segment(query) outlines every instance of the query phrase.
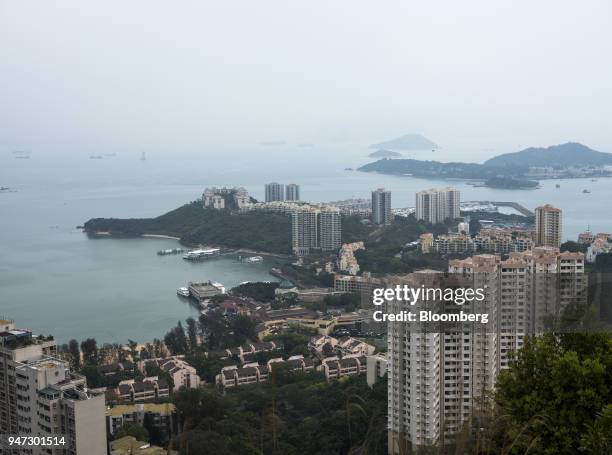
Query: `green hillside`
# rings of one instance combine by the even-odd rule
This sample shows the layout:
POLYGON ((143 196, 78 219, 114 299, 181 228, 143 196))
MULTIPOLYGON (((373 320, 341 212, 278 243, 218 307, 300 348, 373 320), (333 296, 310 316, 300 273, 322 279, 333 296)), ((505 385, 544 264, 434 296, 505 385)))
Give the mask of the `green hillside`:
POLYGON ((94 218, 85 223, 84 230, 89 233, 107 232, 115 236, 133 237, 148 234, 166 235, 179 237, 182 243, 188 245, 206 244, 234 248, 246 248, 274 253, 291 254, 291 221, 289 217, 270 213, 254 212, 239 214, 224 210, 204 209, 199 202, 192 202, 155 218, 129 219, 103 218, 94 218))

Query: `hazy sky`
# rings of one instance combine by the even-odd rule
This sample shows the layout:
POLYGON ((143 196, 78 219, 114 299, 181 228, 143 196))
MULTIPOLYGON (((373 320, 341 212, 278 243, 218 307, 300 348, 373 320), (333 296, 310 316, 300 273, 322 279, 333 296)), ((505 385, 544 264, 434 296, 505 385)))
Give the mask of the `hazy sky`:
POLYGON ((532 145, 546 145, 574 140, 612 153, 612 1, 485 0, 479 1, 286 1, 202 1, 107 0, 94 2, 78 0, 0 0, 0 150, 16 147, 47 151, 115 150, 202 151, 250 147, 264 141, 368 144, 407 133, 421 133, 462 159, 475 159, 532 145))

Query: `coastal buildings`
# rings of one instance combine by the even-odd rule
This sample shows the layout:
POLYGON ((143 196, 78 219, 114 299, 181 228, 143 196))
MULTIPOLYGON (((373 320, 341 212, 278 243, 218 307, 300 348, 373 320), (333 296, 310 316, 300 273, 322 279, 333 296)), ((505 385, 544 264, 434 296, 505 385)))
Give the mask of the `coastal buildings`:
POLYGON ((336 292, 347 293, 355 293, 365 295, 369 298, 374 288, 380 287, 383 284, 381 280, 373 277, 367 272, 365 272, 361 275, 357 276, 349 275, 335 274, 334 279, 334 289, 336 292))
POLYGON ((265 202, 281 201, 285 200, 285 189, 283 184, 275 183, 277 182, 273 182, 265 185, 265 202))
POLYGON ((318 369, 323 373, 328 381, 339 378, 364 374, 366 371, 366 357, 358 355, 348 355, 341 358, 337 357, 330 357, 323 359, 321 364, 318 369))
POLYGON ((419 241, 420 249, 424 254, 433 252, 445 255, 472 253, 508 254, 512 252, 522 252, 534 248, 533 231, 528 231, 508 229, 481 229, 481 231, 473 237, 462 233, 444 234, 434 237, 431 233, 422 234, 419 241))
MULTIPOLYGON (((259 340, 263 339, 268 335, 277 333, 292 326, 298 326, 304 328, 309 329, 322 335, 328 335, 339 327, 353 326, 357 323, 363 323, 366 318, 363 314, 354 312, 339 314, 325 314, 307 308, 299 307, 290 307, 292 308, 273 310, 266 310, 262 309, 254 318, 258 321, 256 328, 259 340)), ((234 355, 238 356, 238 350, 234 355)))
POLYGON ((612 234, 598 233, 592 240, 587 250, 586 257, 587 262, 592 263, 596 262, 597 257, 599 254, 612 253, 612 234))
POLYGON ((209 281, 204 282, 190 282, 188 288, 190 296, 200 302, 208 298, 221 294, 225 294, 226 290, 224 286, 220 283, 209 281))
POLYGON ((500 254, 507 254, 513 252, 521 252, 531 250, 535 245, 533 239, 534 235, 533 231, 506 229, 481 229, 479 233, 473 238, 474 251, 483 253, 500 254))
POLYGON ((536 230, 536 246, 549 246, 558 247, 561 245, 562 231, 562 213, 561 209, 556 208, 548 204, 535 208, 536 230))
POLYGON ((433 249, 434 235, 431 233, 424 233, 419 236, 419 247, 420 249, 423 254, 427 254, 431 253, 433 249))
POLYGON ((292 249, 294 254, 299 257, 308 255, 311 251, 319 247, 319 210, 313 207, 307 206, 295 209, 292 215, 292 249))
POLYGON ((286 191, 285 200, 290 201, 299 201, 300 199, 300 189, 299 185, 291 183, 291 184, 286 185, 286 191))
POLYGON ((156 376, 150 376, 141 380, 129 379, 121 381, 117 387, 109 390, 109 397, 116 397, 116 401, 123 403, 137 403, 156 402, 170 397, 170 386, 167 381, 156 376))
POLYGON ((589 230, 579 234, 577 243, 581 244, 582 245, 588 245, 592 243, 595 238, 594 234, 589 230))
POLYGON ((322 207, 319 214, 320 236, 320 247, 322 251, 327 252, 337 251, 341 245, 341 216, 339 210, 333 207, 322 207))
POLYGON ((368 386, 372 387, 377 380, 387 375, 387 358, 385 354, 380 353, 378 354, 370 355, 366 356, 366 381, 368 386))
MULTIPOLYGON (((444 235, 440 235, 434 239, 431 247, 431 251, 441 254, 457 254, 469 252, 474 252, 474 245, 472 239, 469 235, 461 234, 446 234, 444 235)), ((423 247, 420 248, 423 252, 423 247)))
POLYGON ((335 351, 338 355, 343 356, 353 355, 364 356, 373 354, 375 350, 375 347, 363 341, 348 336, 340 338, 336 338, 328 335, 320 335, 311 339, 309 343, 309 348, 317 354, 323 354, 326 349, 335 351), (329 347, 325 348, 326 344, 329 347))
POLYGON ((274 351, 281 351, 283 347, 282 343, 278 341, 274 342, 248 342, 242 346, 224 349, 220 349, 215 351, 210 351, 206 353, 208 359, 228 359, 233 358, 240 361, 242 363, 251 363, 256 355, 263 352, 270 353, 274 351))
POLYGON ((170 403, 146 403, 142 404, 120 405, 109 407, 106 411, 106 427, 109 434, 113 435, 123 426, 127 424, 131 424, 143 426, 147 423, 166 437, 162 438, 168 440, 170 435, 178 433, 178 421, 176 408, 174 404, 170 403))
POLYGON ((298 200, 276 200, 263 203, 254 203, 243 207, 242 212, 257 211, 276 213, 292 217, 292 252, 300 258, 307 255, 314 251, 335 252, 341 247, 342 228, 341 223, 341 214, 339 209, 329 204, 302 202, 298 200))
POLYGON ((207 208, 220 209, 232 208, 233 209, 240 209, 249 204, 250 204, 250 197, 247 191, 242 187, 238 187, 228 188, 224 187, 220 188, 214 187, 206 188, 202 196, 203 207, 207 208))
POLYGON ((416 193, 416 216, 417 220, 423 220, 429 223, 434 224, 441 223, 448 219, 457 219, 460 215, 460 191, 456 189, 448 187, 449 188, 427 190, 416 193))
POLYGON ((339 212, 335 207, 327 206, 301 205, 296 207, 292 213, 292 248, 295 255, 299 257, 308 255, 312 250, 331 251, 335 251, 339 249, 341 245, 341 216, 339 212))
POLYGON ((216 377, 216 384, 220 387, 224 389, 267 382, 274 369, 274 365, 285 365, 290 372, 306 373, 314 371, 314 364, 312 359, 306 358, 302 355, 294 355, 285 360, 280 357, 271 359, 267 363, 262 365, 256 362, 246 364, 239 368, 238 366, 229 366, 223 367, 220 373, 216 377))
POLYGON ((360 267, 354 254, 356 251, 365 249, 363 241, 360 241, 347 244, 343 244, 340 251, 339 255, 338 264, 338 269, 343 272, 347 273, 350 275, 356 275, 360 272, 360 267))
POLYGON ((104 395, 95 393, 88 389, 85 378, 70 371, 68 364, 56 357, 56 344, 52 339, 33 336, 30 331, 16 328, 13 321, 0 319, 0 435, 47 436, 66 435, 66 446, 53 448, 43 447, 33 447, 29 453, 36 454, 83 454, 106 455, 105 407, 104 395))
MULTIPOLYGON (((500 370, 507 367, 510 353, 520 348, 526 335, 541 333, 546 316, 554 315, 570 303, 583 304, 586 300, 586 277, 584 273, 584 256, 580 253, 561 253, 555 247, 544 247, 518 253, 513 251, 505 262, 497 255, 478 255, 462 260, 454 260, 449 263, 452 283, 484 290, 485 300, 464 305, 461 309, 475 313, 486 312, 489 316, 488 324, 461 323, 446 331, 428 329, 423 323, 388 322, 389 454, 405 453, 403 449, 435 444, 445 444, 471 420, 474 410, 489 405, 496 379, 500 370)), ((407 284, 413 287, 446 288, 450 283, 441 272, 420 271, 387 284, 407 284)), ((441 301, 420 301, 408 303, 394 300, 389 303, 388 313, 396 313, 406 310, 417 311, 424 308, 443 313, 451 311, 452 307, 441 301)))
POLYGON ((329 204, 339 209, 342 215, 354 215, 362 217, 371 217, 372 213, 372 203, 371 199, 351 198, 352 199, 341 200, 337 201, 329 202, 329 204))
POLYGON ((151 359, 139 362, 138 367, 141 372, 146 376, 151 372, 163 371, 167 373, 172 379, 174 386, 174 392, 178 391, 181 387, 192 388, 199 388, 201 381, 194 367, 185 361, 183 357, 179 356, 172 356, 174 357, 151 359))
POLYGON ((388 225, 392 223, 393 219, 393 215, 391 209, 391 191, 386 191, 382 188, 380 188, 372 192, 371 198, 372 222, 379 225, 388 225))

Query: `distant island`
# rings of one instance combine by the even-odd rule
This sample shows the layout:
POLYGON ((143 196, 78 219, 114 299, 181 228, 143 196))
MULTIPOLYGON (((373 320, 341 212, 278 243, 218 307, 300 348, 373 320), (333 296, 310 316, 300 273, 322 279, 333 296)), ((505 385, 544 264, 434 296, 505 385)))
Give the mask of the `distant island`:
POLYGON ((564 144, 551 146, 544 148, 528 148, 518 152, 502 154, 485 161, 484 165, 489 166, 510 166, 549 167, 550 166, 560 168, 612 165, 612 154, 596 151, 580 143, 569 142, 564 144))
POLYGON ((385 158, 358 168, 359 171, 429 178, 454 178, 480 180, 485 186, 514 189, 536 187, 538 183, 535 179, 601 177, 612 176, 612 172, 603 166, 612 164, 612 154, 595 151, 579 143, 568 143, 544 148, 529 148, 519 152, 500 155, 487 160, 484 164, 474 163, 428 161, 411 159, 393 159, 385 158))
POLYGON ((407 150, 430 150, 436 148, 437 145, 420 134, 407 134, 394 139, 370 145, 369 148, 374 149, 407 150))
POLYGON ((386 158, 401 157, 402 155, 401 153, 383 149, 381 149, 376 151, 369 154, 368 156, 374 158, 386 158))

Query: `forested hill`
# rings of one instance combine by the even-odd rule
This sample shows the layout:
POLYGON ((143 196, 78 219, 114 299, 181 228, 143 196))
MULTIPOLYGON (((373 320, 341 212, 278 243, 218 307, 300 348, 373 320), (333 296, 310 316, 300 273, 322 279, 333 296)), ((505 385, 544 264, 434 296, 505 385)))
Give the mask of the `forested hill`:
POLYGON ((556 145, 544 148, 528 148, 518 152, 502 154, 494 157, 483 163, 487 166, 543 166, 576 167, 595 166, 612 165, 612 154, 596 151, 582 144, 569 142, 564 144, 556 145))
MULTIPOLYGON (((357 169, 366 172, 378 172, 391 174, 410 175, 417 177, 436 178, 452 178, 479 179, 495 177, 500 172, 499 168, 484 165, 476 163, 468 163, 454 162, 446 163, 435 161, 426 161, 411 159, 382 159, 375 162, 367 164, 357 169)), ((504 168, 504 174, 511 176, 521 176, 526 172, 527 168, 515 168, 517 169, 504 168)))
POLYGON ((244 214, 234 214, 227 210, 204 209, 198 201, 185 205, 155 218, 129 219, 103 218, 95 218, 85 222, 84 229, 88 234, 108 233, 114 236, 135 237, 145 234, 165 235, 179 237, 182 243, 188 245, 216 245, 231 248, 245 248, 273 253, 291 254, 291 221, 289 217, 271 213, 251 212, 244 214))

